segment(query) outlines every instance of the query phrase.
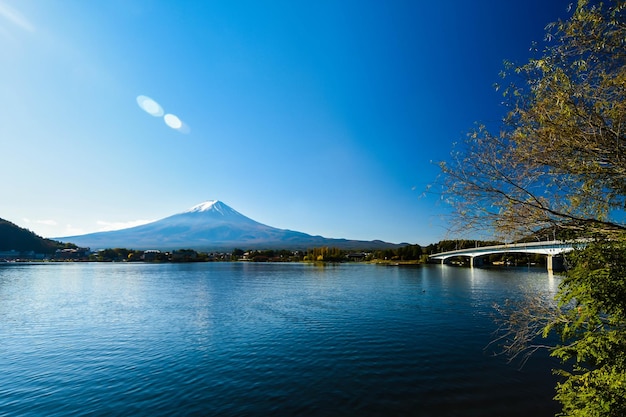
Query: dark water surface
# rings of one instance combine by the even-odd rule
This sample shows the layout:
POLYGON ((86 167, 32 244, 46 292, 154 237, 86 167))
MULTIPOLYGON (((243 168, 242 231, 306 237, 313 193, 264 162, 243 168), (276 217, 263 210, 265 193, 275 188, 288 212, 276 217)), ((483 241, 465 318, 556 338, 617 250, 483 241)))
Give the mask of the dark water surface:
POLYGON ((494 329, 492 303, 515 297, 528 288, 551 296, 559 282, 544 271, 464 269, 438 265, 414 268, 351 264, 324 267, 299 264, 206 263, 196 264, 77 264, 0 265, 0 416, 122 415, 143 416, 205 415, 236 416, 290 415, 305 416, 551 416, 558 410, 552 399, 555 381, 549 369, 555 364, 544 355, 532 359, 522 370, 485 350, 494 329))

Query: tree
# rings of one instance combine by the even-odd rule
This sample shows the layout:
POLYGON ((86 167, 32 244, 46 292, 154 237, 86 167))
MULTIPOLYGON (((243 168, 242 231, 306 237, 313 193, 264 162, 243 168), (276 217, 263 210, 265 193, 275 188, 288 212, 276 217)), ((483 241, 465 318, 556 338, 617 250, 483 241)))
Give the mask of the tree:
POLYGON ((19 252, 23 252, 34 251, 38 253, 52 254, 58 249, 63 249, 76 248, 76 245, 69 243, 64 243, 40 237, 31 231, 20 227, 6 220, 0 218, 0 251, 4 251, 15 250, 19 252))
POLYGON ((314 248, 308 251, 307 259, 311 261, 330 262, 344 262, 346 259, 346 253, 342 250, 338 248, 318 247, 319 248, 314 248))
POLYGON ((608 215, 617 211, 623 214, 626 206, 626 69, 625 10, 624 1, 612 1, 609 6, 589 4, 582 0, 570 19, 549 25, 548 45, 543 55, 519 67, 506 63, 505 80, 520 77, 510 82, 504 91, 509 111, 498 134, 493 134, 484 126, 479 126, 453 155, 451 162, 440 164, 444 173, 448 199, 461 215, 465 227, 495 226, 495 231, 522 236, 545 227, 569 228, 581 231, 606 233, 626 230, 625 224, 608 215))
POLYGON ((561 336, 564 343, 553 350, 553 355, 565 361, 574 361, 573 372, 559 371, 566 380, 558 385, 556 399, 563 404, 564 415, 579 416, 626 416, 626 237, 612 242, 596 242, 584 250, 576 253, 571 259, 573 266, 560 289, 558 315, 544 328, 544 335, 554 330, 561 336))
POLYGON ((506 349, 514 356, 541 347, 533 342, 536 335, 555 333, 560 336, 560 343, 549 347, 554 355, 571 366, 569 371, 559 371, 564 379, 558 386, 556 399, 561 402, 565 416, 611 416, 626 415, 626 54, 626 1, 616 0, 601 3, 581 0, 569 18, 547 26, 546 48, 523 66, 506 65, 503 75, 508 84, 503 89, 508 112, 497 135, 484 125, 475 129, 454 153, 450 162, 442 163, 446 199, 454 206, 456 216, 463 228, 490 229, 501 238, 514 239, 549 228, 593 240, 570 256, 571 267, 561 285, 554 305, 531 300, 503 311, 510 313, 503 326, 506 349))

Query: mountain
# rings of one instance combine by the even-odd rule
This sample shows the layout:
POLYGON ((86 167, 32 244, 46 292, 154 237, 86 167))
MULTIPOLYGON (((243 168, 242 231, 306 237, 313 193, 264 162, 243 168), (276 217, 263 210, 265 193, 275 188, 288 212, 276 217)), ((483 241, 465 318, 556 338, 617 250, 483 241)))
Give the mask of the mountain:
POLYGON ((31 231, 20 227, 9 221, 0 218, 0 251, 32 252, 46 254, 54 253, 58 249, 64 248, 67 246, 59 242, 43 238, 37 235, 31 231))
POLYGON ((330 239, 299 232, 271 227, 255 221, 243 215, 220 201, 214 200, 199 204, 184 212, 167 217, 148 224, 120 230, 56 238, 60 240, 96 249, 121 247, 142 250, 152 249, 171 250, 184 248, 205 251, 215 251, 219 250, 230 251, 235 248, 248 249, 285 249, 302 250, 315 247, 327 246, 345 249, 382 249, 398 247, 400 245, 378 241, 361 241, 342 239, 330 239))

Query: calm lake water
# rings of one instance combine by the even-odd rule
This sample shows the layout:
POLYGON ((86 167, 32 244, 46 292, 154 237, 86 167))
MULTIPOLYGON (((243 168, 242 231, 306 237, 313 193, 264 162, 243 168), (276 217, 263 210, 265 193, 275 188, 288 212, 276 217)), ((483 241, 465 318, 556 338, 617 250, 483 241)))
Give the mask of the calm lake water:
POLYGON ((312 416, 551 416, 559 409, 552 399, 555 380, 550 370, 556 364, 544 355, 531 359, 522 369, 485 349, 493 336, 493 303, 516 297, 529 289, 551 296, 559 281, 542 270, 474 270, 436 265, 413 268, 353 264, 322 266, 298 264, 211 263, 191 264, 76 264, 0 265, 0 416, 130 415, 161 416, 188 415, 247 416, 285 415, 312 416))

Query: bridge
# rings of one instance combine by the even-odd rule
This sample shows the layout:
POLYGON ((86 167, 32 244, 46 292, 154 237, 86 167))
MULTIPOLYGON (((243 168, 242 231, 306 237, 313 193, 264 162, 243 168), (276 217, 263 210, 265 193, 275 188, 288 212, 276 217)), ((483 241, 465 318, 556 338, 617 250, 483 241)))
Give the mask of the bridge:
POLYGON ((572 241, 568 241, 552 240, 554 241, 533 242, 509 244, 481 247, 463 249, 433 254, 429 256, 432 259, 440 260, 443 265, 447 259, 455 257, 468 257, 470 261, 470 267, 474 267, 476 258, 493 254, 516 253, 536 254, 547 255, 547 266, 548 270, 553 270, 554 266, 554 257, 571 251, 585 244, 584 240, 572 241))

